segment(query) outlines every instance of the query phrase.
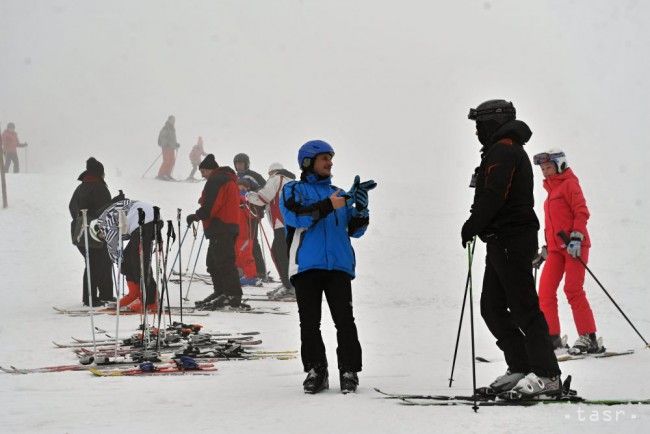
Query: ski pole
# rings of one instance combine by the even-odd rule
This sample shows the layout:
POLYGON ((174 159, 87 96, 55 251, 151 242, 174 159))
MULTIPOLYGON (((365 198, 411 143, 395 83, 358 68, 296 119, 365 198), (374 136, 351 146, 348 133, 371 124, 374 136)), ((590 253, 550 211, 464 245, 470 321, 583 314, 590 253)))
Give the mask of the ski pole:
MULTIPOLYGON (((158 301, 162 306, 162 301, 161 296, 159 293, 159 289, 162 290, 161 285, 161 276, 160 278, 161 264, 160 257, 162 250, 161 222, 164 226, 164 222, 160 220, 160 208, 154 205, 153 210, 154 215, 153 218, 154 230, 153 241, 153 245, 155 249, 156 273, 155 281, 156 283, 154 295, 158 297, 158 301)), ((155 324, 155 313, 154 315, 152 324, 155 324)), ((155 299, 153 302, 155 303, 155 299)))
POLYGON ((269 242, 268 238, 264 229, 262 221, 260 219, 259 226, 260 228, 267 246, 269 250, 272 261, 274 265, 275 266, 279 276, 283 276, 277 262, 270 243, 269 242))
POLYGON ((141 179, 142 178, 144 178, 149 171, 155 164, 162 155, 162 151, 151 164, 142 175, 141 179))
POLYGON ((188 262, 186 266, 185 275, 187 275, 189 268, 190 262, 195 244, 197 236, 198 231, 193 221, 191 228, 192 226, 193 235, 193 239, 188 257, 188 262))
MULTIPOLYGON (((464 310, 466 305, 466 301, 471 277, 471 261, 468 265, 468 272, 466 280, 465 290, 462 304, 456 341, 453 358, 451 373, 449 380, 449 387, 453 386, 452 385, 459 344, 460 337, 464 315, 464 310)), ((472 256, 475 248, 475 243, 472 243, 472 256)))
MULTIPOLYGON (((183 305, 182 282, 182 261, 181 254, 182 240, 178 247, 178 257, 179 267, 178 267, 180 279, 179 285, 180 321, 183 324, 183 305)), ((177 207, 177 222, 178 232, 181 233, 181 209, 177 207)), ((183 241, 187 233, 187 229, 185 234, 183 238, 183 241)))
MULTIPOLYGON (((633 324, 631 321, 615 301, 609 293, 586 264, 579 255, 576 257, 583 266, 589 273, 596 282, 614 305, 623 316, 628 323, 642 340, 645 343, 646 347, 650 347, 650 345, 633 324)), ((556 233, 563 241, 567 245, 567 247, 571 240, 569 236, 563 231, 556 233)))
POLYGON ((173 225, 171 220, 167 220, 167 232, 166 249, 163 261, 163 282, 162 291, 159 309, 158 318, 158 334, 157 339, 156 346, 159 352, 160 346, 160 331, 161 319, 163 315, 163 301, 166 295, 167 301, 168 310, 169 318, 169 324, 172 324, 171 315, 171 309, 169 301, 168 284, 166 277, 167 273, 167 263, 170 245, 170 239, 174 242, 176 238, 174 231, 173 225))
POLYGON ((89 229, 87 217, 88 209, 81 209, 85 243, 86 268, 87 278, 87 284, 88 288, 87 295, 88 304, 90 308, 90 317, 92 333, 93 347, 93 358, 97 351, 96 340, 95 336, 94 313, 94 307, 91 292, 92 294, 93 289, 91 281, 90 256, 89 253, 89 243, 88 239, 89 235, 89 229))
POLYGON ((473 396, 474 404, 472 408, 476 413, 478 410, 476 392, 476 373, 475 346, 474 323, 473 301, 472 280, 471 271, 473 260, 473 246, 476 241, 475 236, 471 242, 472 246, 467 246, 469 268, 468 272, 469 278, 469 293, 470 315, 471 343, 472 370, 473 382, 473 396))
MULTIPOLYGON (((124 229, 128 227, 127 218, 123 209, 118 209, 118 271, 117 275, 119 280, 123 258, 123 242, 122 238, 124 229)), ((124 280, 120 278, 122 285, 121 284, 122 291, 120 291, 120 281, 117 282, 116 322, 116 329, 115 336, 116 342, 114 356, 117 357, 119 350, 119 323, 121 306, 120 305, 120 300, 123 295, 124 289, 124 280)))
MULTIPOLYGON (((197 252, 191 276, 189 281, 187 290, 184 298, 182 298, 186 301, 189 301, 189 293, 193 279, 194 279, 195 271, 198 261, 203 242, 205 238, 205 234, 203 234, 198 247, 197 252)), ((182 282, 182 278, 181 276, 181 280, 182 282)))
POLYGON ((138 208, 139 242, 139 254, 140 276, 140 286, 141 316, 143 334, 142 332, 142 343, 146 343, 147 348, 149 342, 147 334, 147 324, 146 305, 147 301, 146 292, 146 282, 144 266, 144 227, 145 213, 142 208, 138 208))
POLYGON ((182 246, 186 236, 190 227, 188 226, 187 226, 179 245, 179 250, 176 254, 171 266, 169 270, 169 274, 166 279, 170 279, 173 272, 174 265, 175 266, 179 256, 180 248, 182 246))

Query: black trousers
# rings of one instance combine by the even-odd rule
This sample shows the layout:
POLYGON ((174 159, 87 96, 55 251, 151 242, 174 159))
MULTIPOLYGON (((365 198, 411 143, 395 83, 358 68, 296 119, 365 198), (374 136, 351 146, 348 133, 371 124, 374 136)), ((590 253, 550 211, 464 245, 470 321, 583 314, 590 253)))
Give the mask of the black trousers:
MULTIPOLYGON (((89 253, 91 280, 91 297, 94 304, 101 300, 109 300, 113 298, 113 287, 112 262, 105 247, 89 249, 89 253)), ((88 283, 87 272, 88 268, 84 266, 82 303, 88 304, 88 283)), ((86 260, 85 249, 77 245, 78 250, 84 258, 84 264, 86 260)))
POLYGON ((214 292, 220 295, 222 294, 241 298, 242 294, 242 290, 239 278, 239 273, 236 266, 235 247, 236 235, 226 233, 224 234, 218 234, 209 239, 209 244, 206 257, 206 262, 207 270, 212 279, 214 292))
POLYGON ((358 372, 362 370, 362 352, 353 315, 351 285, 351 278, 347 273, 339 271, 311 270, 293 276, 292 281, 295 287, 299 312, 301 339, 301 355, 304 369, 307 373, 311 368, 328 366, 325 348, 320 330, 322 295, 325 294, 337 332, 337 357, 339 370, 358 372))
MULTIPOLYGON (((144 280, 145 284, 147 305, 153 303, 155 299, 156 288, 156 284, 152 268, 152 251, 154 235, 154 229, 153 222, 149 222, 144 225, 143 230, 143 260, 145 275, 144 280)), ((125 276, 127 280, 134 282, 140 285, 140 279, 141 275, 139 247, 140 243, 140 237, 139 228, 131 234, 131 237, 123 252, 122 267, 121 271, 125 276)))
POLYGON ((292 285, 288 277, 288 273, 289 261, 285 229, 283 228, 274 229, 274 236, 271 248, 276 267, 278 268, 278 272, 283 286, 291 289, 292 285))
POLYGON ((17 153, 9 152, 8 152, 4 154, 4 166, 3 170, 6 174, 7 173, 12 162, 14 166, 13 171, 15 173, 19 173, 20 169, 18 155, 17 153))
POLYGON ((528 373, 532 371, 539 376, 547 377, 557 375, 560 371, 548 332, 548 326, 540 309, 532 272, 532 260, 537 253, 537 231, 530 231, 516 236, 488 241, 485 271, 481 299, 481 314, 491 332, 497 340, 497 345, 504 353, 509 369, 514 372, 528 373))
POLYGON ((251 230, 253 242, 253 256, 256 264, 257 276, 260 278, 266 278, 267 274, 267 271, 262 251, 260 244, 258 240, 259 227, 260 221, 256 218, 252 218, 250 221, 251 230))

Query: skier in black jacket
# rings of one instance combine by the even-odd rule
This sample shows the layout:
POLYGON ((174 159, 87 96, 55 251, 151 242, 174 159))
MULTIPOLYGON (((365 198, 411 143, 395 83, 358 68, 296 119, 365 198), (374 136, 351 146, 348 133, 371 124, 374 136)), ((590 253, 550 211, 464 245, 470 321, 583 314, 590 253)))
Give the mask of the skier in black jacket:
MULTIPOLYGON (((87 209, 87 222, 96 219, 111 202, 111 196, 104 179, 104 169, 103 164, 91 156, 86 163, 86 170, 78 176, 78 180, 82 182, 75 190, 69 203, 69 209, 72 220, 71 225, 72 240, 86 260, 84 238, 78 243, 76 242, 75 225, 82 209, 87 209)), ((90 269, 91 275, 91 294, 93 306, 98 306, 107 301, 115 301, 113 294, 112 265, 105 245, 95 247, 89 246, 90 269)), ((82 301, 84 305, 88 305, 88 291, 87 268, 84 268, 82 301)))
POLYGON ((472 181, 475 191, 470 217, 463 226, 461 233, 463 247, 477 235, 486 243, 487 254, 481 299, 481 314, 491 332, 497 339, 497 344, 505 355, 509 370, 490 386, 498 392, 513 389, 527 396, 561 393, 560 371, 553 349, 544 317, 540 309, 532 272, 532 261, 536 254, 539 223, 534 210, 532 165, 523 147, 533 134, 524 122, 516 119, 516 112, 512 103, 502 100, 489 100, 470 110, 469 119, 476 121, 477 136, 482 145, 480 165, 475 171, 472 181))

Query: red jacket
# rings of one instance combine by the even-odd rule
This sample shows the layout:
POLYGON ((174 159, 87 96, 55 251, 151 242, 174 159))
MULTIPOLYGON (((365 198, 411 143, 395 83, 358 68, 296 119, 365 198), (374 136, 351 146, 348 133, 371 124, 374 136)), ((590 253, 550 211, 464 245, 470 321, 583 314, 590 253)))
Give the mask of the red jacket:
POLYGON ((545 221, 545 235, 548 251, 555 251, 567 248, 557 233, 562 230, 568 235, 573 231, 581 232, 585 237, 582 245, 590 248, 590 239, 586 228, 590 214, 578 180, 570 168, 561 173, 546 179, 543 184, 549 195, 544 203, 545 221))
POLYGON ((18 137, 16 132, 6 129, 2 134, 2 148, 5 153, 17 153, 17 147, 19 146, 19 142, 18 137))
POLYGON ((240 196, 238 187, 236 183, 237 179, 236 173, 229 167, 218 167, 207 180, 199 202, 201 206, 196 212, 196 217, 202 220, 205 234, 207 238, 212 238, 219 234, 223 234, 228 233, 237 235, 239 231, 240 196))

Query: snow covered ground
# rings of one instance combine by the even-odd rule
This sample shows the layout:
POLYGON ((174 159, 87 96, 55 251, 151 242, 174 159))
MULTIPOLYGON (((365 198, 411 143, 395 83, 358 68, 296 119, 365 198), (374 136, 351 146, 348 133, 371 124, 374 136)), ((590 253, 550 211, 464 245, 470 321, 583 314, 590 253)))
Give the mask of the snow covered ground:
MULTIPOLYGON (((358 277, 353 283, 356 317, 364 353, 364 365, 359 392, 345 397, 338 392, 335 357, 335 336, 330 318, 324 315, 323 328, 333 375, 329 392, 305 397, 300 386, 304 376, 299 360, 223 361, 213 377, 96 378, 85 372, 18 375, 0 374, 0 432, 149 432, 164 431, 213 432, 365 432, 647 432, 650 410, 649 406, 591 407, 576 405, 537 406, 533 408, 483 408, 475 415, 469 407, 404 407, 393 401, 380 399, 373 386, 391 392, 468 393, 472 386, 468 327, 464 328, 453 390, 446 388, 467 267, 465 253, 459 246, 458 229, 465 217, 462 207, 452 207, 448 195, 431 194, 433 201, 419 201, 417 209, 402 205, 417 202, 422 192, 398 183, 381 184, 372 199, 372 225, 365 237, 355 242, 358 261, 358 277)), ((0 306, 0 365, 28 367, 75 363, 75 357, 69 350, 52 348, 51 340, 68 341, 71 336, 90 336, 89 319, 68 317, 53 312, 52 305, 73 306, 79 304, 83 259, 69 242, 67 202, 76 184, 75 177, 57 173, 9 175, 11 207, 0 214, 4 233, 1 255, 3 302, 0 306)), ((609 359, 573 361, 561 364, 564 375, 572 374, 574 387, 587 398, 650 398, 650 385, 647 379, 650 351, 641 349, 642 343, 590 279, 587 288, 601 333, 610 349, 638 349, 635 355, 609 359)), ((638 246, 632 256, 622 248, 648 229, 647 221, 628 217, 622 237, 608 239, 608 221, 618 221, 617 207, 594 205, 600 218, 589 228, 596 243, 590 265, 644 335, 650 335, 647 307, 649 299, 643 276, 647 268, 647 252, 638 246)), ((228 331, 261 330, 264 350, 300 349, 296 306, 281 302, 289 316, 212 313, 206 318, 193 318, 208 329, 228 331)), ((112 192, 121 187, 129 196, 159 204, 168 219, 177 207, 192 210, 202 185, 107 177, 112 192)), ((480 318, 476 317, 476 353, 497 362, 477 365, 477 383, 484 384, 503 372, 506 366, 480 318)), ((576 338, 565 300, 560 301, 563 331, 576 338)), ((483 246, 477 247, 474 288, 480 288, 483 246)), ((203 298, 211 290, 203 284, 193 284, 191 299, 203 298)), ((100 316, 95 319, 97 326, 113 330, 114 317, 100 316)), ((136 328, 135 318, 122 319, 122 332, 136 328)), ((646 202, 638 215, 647 215, 646 202)), ((171 285, 173 296, 179 287, 171 285)))

